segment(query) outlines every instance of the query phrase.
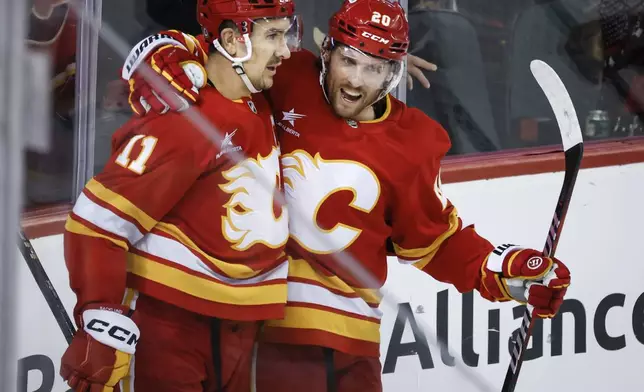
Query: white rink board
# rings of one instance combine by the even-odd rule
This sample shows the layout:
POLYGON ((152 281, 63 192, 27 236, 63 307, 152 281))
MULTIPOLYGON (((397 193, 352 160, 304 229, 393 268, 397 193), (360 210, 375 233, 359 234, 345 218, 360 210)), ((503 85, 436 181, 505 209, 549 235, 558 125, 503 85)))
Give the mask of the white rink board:
MULTIPOLYGON (((644 388, 641 375, 644 353, 644 228, 644 164, 581 170, 557 253, 571 268, 573 278, 566 305, 579 311, 582 305, 586 320, 579 318, 576 332, 571 312, 563 316, 561 355, 556 355, 559 334, 551 332, 552 321, 543 322, 541 357, 524 363, 516 392, 568 391, 601 392, 609 390, 639 391, 644 388), (576 354, 574 344, 575 337, 578 345, 576 354)), ((383 309, 381 357, 386 368, 383 377, 385 391, 480 391, 457 368, 476 375, 496 391, 500 389, 508 364, 507 345, 509 334, 520 325, 513 317, 514 304, 494 304, 481 299, 477 293, 462 296, 448 285, 438 283, 411 267, 400 265, 393 259, 389 259, 389 276, 385 288, 391 295, 383 309), (447 331, 451 355, 457 367, 447 366, 451 358, 434 346, 415 355, 414 337, 409 322, 405 323, 402 336, 391 338, 398 303, 409 304, 418 323, 429 326, 433 334, 439 325, 447 331), (473 301, 473 310, 463 314, 463 299, 473 301), (448 316, 443 309, 437 317, 438 304, 448 304, 448 316), (500 333, 495 333, 494 323, 498 318, 500 333), (425 369, 421 367, 419 355, 423 358, 425 369), (462 364, 464 356, 470 365, 462 364), (491 318, 493 329, 488 331, 491 318)), ((444 192, 457 207, 466 224, 476 222, 477 231, 495 243, 511 242, 542 249, 564 173, 544 174, 444 185, 444 192)), ((18 358, 30 357, 31 363, 51 370, 45 377, 37 370, 29 371, 28 386, 19 386, 18 392, 37 390, 41 383, 55 381, 53 388, 40 390, 62 392, 67 390, 58 375, 60 357, 65 347, 65 340, 23 261, 19 260, 20 268, 18 302, 18 358)), ((33 240, 36 250, 60 295, 70 311, 75 297, 68 287, 67 274, 64 264, 61 235, 33 240)))
MULTIPOLYGON (((18 283, 19 293, 16 297, 18 314, 17 343, 17 350, 18 358, 28 361, 28 368, 37 368, 42 370, 32 370, 27 373, 28 387, 20 384, 17 392, 29 392, 37 390, 43 392, 55 391, 60 392, 67 391, 66 385, 59 376, 60 358, 65 349, 67 343, 25 262, 20 258, 18 283), (45 387, 53 384, 53 389, 45 387), (38 389, 42 384, 44 389, 38 389)), ((67 309, 70 316, 75 302, 75 296, 69 287, 69 282, 63 256, 63 235, 57 235, 31 240, 32 244, 48 275, 67 309)))

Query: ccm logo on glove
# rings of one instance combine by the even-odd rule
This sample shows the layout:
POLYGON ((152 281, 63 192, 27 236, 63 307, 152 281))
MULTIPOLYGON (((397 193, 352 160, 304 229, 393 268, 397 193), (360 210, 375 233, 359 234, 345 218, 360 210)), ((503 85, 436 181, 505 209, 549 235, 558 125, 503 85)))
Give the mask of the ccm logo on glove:
POLYGON ((106 345, 128 354, 134 354, 136 345, 139 339, 140 331, 134 322, 128 317, 122 314, 110 311, 95 309, 91 309, 83 312, 84 331, 96 340, 106 345))

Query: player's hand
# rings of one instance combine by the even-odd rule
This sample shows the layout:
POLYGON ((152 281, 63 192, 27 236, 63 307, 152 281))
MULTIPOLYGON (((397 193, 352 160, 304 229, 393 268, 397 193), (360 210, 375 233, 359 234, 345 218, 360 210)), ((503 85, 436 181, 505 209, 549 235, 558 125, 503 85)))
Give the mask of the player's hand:
POLYGON ((143 116, 151 110, 162 114, 170 110, 175 111, 181 111, 187 109, 190 104, 195 104, 199 102, 199 89, 205 85, 207 78, 206 72, 196 56, 182 47, 169 44, 159 48, 148 57, 145 62, 153 71, 162 76, 162 78, 155 78, 157 82, 145 77, 145 73, 139 69, 133 73, 129 81, 130 88, 129 103, 133 111, 139 116, 143 116), (159 85, 158 81, 167 84, 159 85))
POLYGON ((542 252, 535 250, 505 245, 498 247, 492 252, 481 268, 481 295, 491 300, 502 301, 513 300, 530 305, 534 308, 534 316, 544 318, 551 318, 556 315, 564 299, 565 294, 570 283, 570 271, 560 260, 543 256, 542 252))
POLYGON ((407 78, 407 85, 409 90, 413 90, 413 78, 417 79, 421 84, 425 88, 430 88, 430 83, 426 76, 424 75, 423 70, 430 71, 436 71, 438 66, 425 60, 419 57, 409 54, 407 57, 407 69, 408 73, 407 78))
POLYGON ((122 306, 96 306, 89 307, 82 313, 82 324, 62 357, 60 374, 63 378, 75 392, 112 392, 119 381, 127 375, 140 333, 138 328, 132 319, 126 315, 129 309, 122 306))

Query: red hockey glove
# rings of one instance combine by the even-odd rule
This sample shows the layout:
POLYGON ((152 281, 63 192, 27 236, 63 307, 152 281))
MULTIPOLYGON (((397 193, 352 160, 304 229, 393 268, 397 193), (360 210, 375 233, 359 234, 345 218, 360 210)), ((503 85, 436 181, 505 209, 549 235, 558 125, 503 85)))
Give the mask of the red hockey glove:
POLYGON ((570 282, 570 271, 560 260, 543 256, 542 252, 511 245, 503 245, 498 247, 491 253, 483 264, 481 270, 481 277, 482 283, 480 292, 483 297, 493 301, 503 301, 514 300, 534 306, 534 315, 543 318, 551 318, 556 315, 561 305, 570 282))
POLYGON ((206 84, 207 76, 204 66, 207 56, 196 38, 174 31, 166 31, 159 34, 148 37, 135 46, 126 60, 122 73, 122 78, 128 81, 130 88, 129 103, 133 111, 140 116, 144 116, 150 109, 158 113, 164 113, 169 110, 178 111, 186 109, 190 103, 199 103, 199 89, 206 84), (157 83, 144 75, 149 74, 141 71, 141 57, 146 65, 164 78, 155 78, 157 83), (158 82, 167 84, 159 86, 158 82))
POLYGON ((155 84, 147 80, 142 72, 136 70, 129 82, 130 86, 129 103, 135 113, 142 117, 150 110, 163 114, 169 110, 178 111, 186 109, 190 103, 198 103, 200 97, 198 89, 204 86, 207 78, 205 68, 196 61, 193 55, 181 48, 171 45, 167 45, 154 52, 146 62, 155 72, 161 75, 170 86, 163 89, 164 85, 154 89, 155 84))
POLYGON ((132 319, 124 314, 129 308, 121 306, 92 306, 83 311, 81 328, 77 332, 62 358, 60 374, 76 392, 112 392, 119 381, 129 374, 130 364, 140 333, 138 328, 132 319))

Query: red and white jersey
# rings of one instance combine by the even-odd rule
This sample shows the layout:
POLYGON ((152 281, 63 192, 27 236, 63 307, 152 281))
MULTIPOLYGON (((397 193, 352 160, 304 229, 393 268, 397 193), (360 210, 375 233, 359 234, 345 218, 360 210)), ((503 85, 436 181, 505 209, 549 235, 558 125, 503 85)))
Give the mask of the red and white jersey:
POLYGON ((75 205, 66 225, 65 254, 71 278, 71 285, 78 297, 76 314, 87 304, 93 302, 121 303, 127 287, 200 314, 235 320, 258 320, 283 317, 286 298, 286 280, 288 269, 284 250, 288 237, 288 214, 274 202, 275 193, 281 187, 280 152, 274 133, 274 123, 269 106, 262 96, 236 101, 227 100, 214 88, 207 86, 201 92, 200 113, 222 133, 223 142, 215 144, 179 113, 151 114, 142 119, 132 119, 113 135, 112 154, 103 171, 89 181, 75 205), (236 151, 249 157, 238 165, 230 157, 236 151))
POLYGON ((440 191, 440 164, 451 143, 441 126, 417 109, 411 108, 390 96, 386 98, 386 113, 377 120, 357 123, 337 117, 324 97, 319 81, 319 60, 310 52, 297 52, 279 68, 270 96, 277 122, 281 148, 285 191, 291 217, 290 225, 288 301, 285 319, 268 321, 264 337, 275 342, 321 345, 357 355, 379 356, 380 299, 377 291, 385 281, 387 270, 387 240, 391 240, 400 262, 411 264, 444 282, 453 283, 461 292, 478 288, 480 266, 493 247, 488 241, 478 236, 472 226, 464 228, 455 208, 440 191), (333 256, 340 251, 348 252, 374 276, 378 284, 372 287, 355 279, 333 256))

